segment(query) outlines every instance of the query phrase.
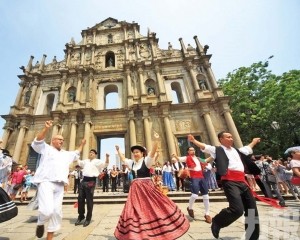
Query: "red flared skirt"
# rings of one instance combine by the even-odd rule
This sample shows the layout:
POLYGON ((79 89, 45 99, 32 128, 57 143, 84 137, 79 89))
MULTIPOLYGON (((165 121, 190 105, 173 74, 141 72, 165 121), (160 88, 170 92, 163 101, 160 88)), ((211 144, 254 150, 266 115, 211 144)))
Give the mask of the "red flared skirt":
POLYGON ((115 237, 120 240, 149 240, 147 239, 164 240, 166 239, 171 240, 178 238, 188 231, 190 225, 188 220, 175 203, 159 191, 154 185, 151 179, 135 179, 131 185, 127 200, 114 233, 115 237))

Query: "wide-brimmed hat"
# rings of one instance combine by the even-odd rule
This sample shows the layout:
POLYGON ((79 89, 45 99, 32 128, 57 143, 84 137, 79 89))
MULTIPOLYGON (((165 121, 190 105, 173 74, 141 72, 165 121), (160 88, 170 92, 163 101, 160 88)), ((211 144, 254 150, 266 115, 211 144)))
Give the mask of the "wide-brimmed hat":
POLYGON ((145 151, 146 153, 146 148, 145 147, 138 145, 133 146, 131 148, 131 152, 132 152, 136 149, 137 149, 144 153, 145 151))
POLYGON ((7 156, 12 157, 7 149, 2 149, 2 151, 3 155, 7 156))

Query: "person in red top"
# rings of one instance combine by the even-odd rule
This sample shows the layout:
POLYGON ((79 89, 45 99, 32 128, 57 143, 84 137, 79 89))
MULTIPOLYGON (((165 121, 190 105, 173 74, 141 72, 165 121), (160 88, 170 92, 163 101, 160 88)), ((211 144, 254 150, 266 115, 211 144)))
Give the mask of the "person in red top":
POLYGON ((22 187, 22 183, 24 178, 25 173, 21 168, 19 165, 16 169, 17 170, 13 172, 11 178, 11 185, 9 193, 10 195, 11 200, 15 200, 16 195, 19 189, 20 188, 22 187))
POLYGON ((203 174, 203 170, 199 160, 198 159, 195 155, 195 149, 192 147, 188 147, 187 152, 187 156, 181 157, 179 157, 172 153, 172 157, 176 158, 177 160, 181 162, 185 162, 190 172, 191 184, 191 190, 192 194, 189 200, 189 205, 187 208, 188 213, 190 217, 194 218, 194 215, 193 206, 196 200, 199 196, 199 191, 201 192, 205 209, 205 213, 204 217, 205 221, 206 222, 210 224, 212 220, 209 214, 209 208, 210 204, 209 203, 208 186, 203 174))

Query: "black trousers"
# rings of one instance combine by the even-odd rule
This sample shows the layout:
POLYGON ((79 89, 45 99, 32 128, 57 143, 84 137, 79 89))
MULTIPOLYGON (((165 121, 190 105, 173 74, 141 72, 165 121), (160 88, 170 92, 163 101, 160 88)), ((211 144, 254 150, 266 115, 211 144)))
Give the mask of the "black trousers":
POLYGON ((245 222, 246 238, 244 239, 251 240, 255 240, 259 239, 259 219, 258 212, 255 199, 252 194, 250 189, 246 184, 242 182, 238 182, 223 180, 222 183, 223 189, 229 203, 229 207, 221 210, 219 214, 218 214, 212 219, 221 229, 228 226, 235 221, 244 214, 245 218, 246 216, 245 222))
POLYGON ((109 178, 105 176, 103 179, 103 187, 102 185, 103 189, 103 192, 109 192, 109 178))
POLYGON ((117 190, 117 177, 111 177, 111 182, 112 186, 111 184, 111 190, 112 192, 116 192, 117 190))
POLYGON ((94 181, 87 181, 83 180, 80 184, 79 190, 78 201, 78 210, 79 218, 84 218, 85 214, 85 203, 86 201, 87 209, 86 220, 90 221, 92 217, 93 205, 93 199, 96 182, 96 180, 94 181))
POLYGON ((74 194, 78 193, 77 192, 77 189, 79 189, 80 183, 80 178, 76 179, 75 177, 74 182, 74 194))

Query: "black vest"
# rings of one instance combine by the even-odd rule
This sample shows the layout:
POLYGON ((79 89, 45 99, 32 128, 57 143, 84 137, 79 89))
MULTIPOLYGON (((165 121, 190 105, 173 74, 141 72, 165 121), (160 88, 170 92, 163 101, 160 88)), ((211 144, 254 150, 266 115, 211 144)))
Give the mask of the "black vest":
MULTIPOLYGON (((217 146, 216 149, 216 158, 215 160, 217 172, 220 176, 226 175, 228 169, 229 161, 229 160, 224 150, 221 146, 217 146)), ((239 154, 243 164, 244 165, 245 173, 249 174, 258 175, 259 175, 261 171, 253 161, 252 161, 250 156, 248 154, 248 156, 242 153, 237 149, 236 149, 239 154)))
MULTIPOLYGON (((132 172, 133 177, 134 179, 137 178, 143 178, 150 177, 150 169, 148 169, 145 163, 145 159, 144 157, 141 168, 137 170, 137 177, 134 170, 131 170, 132 172)), ((132 167, 131 169, 134 169, 133 168, 134 163, 133 162, 132 167)))

